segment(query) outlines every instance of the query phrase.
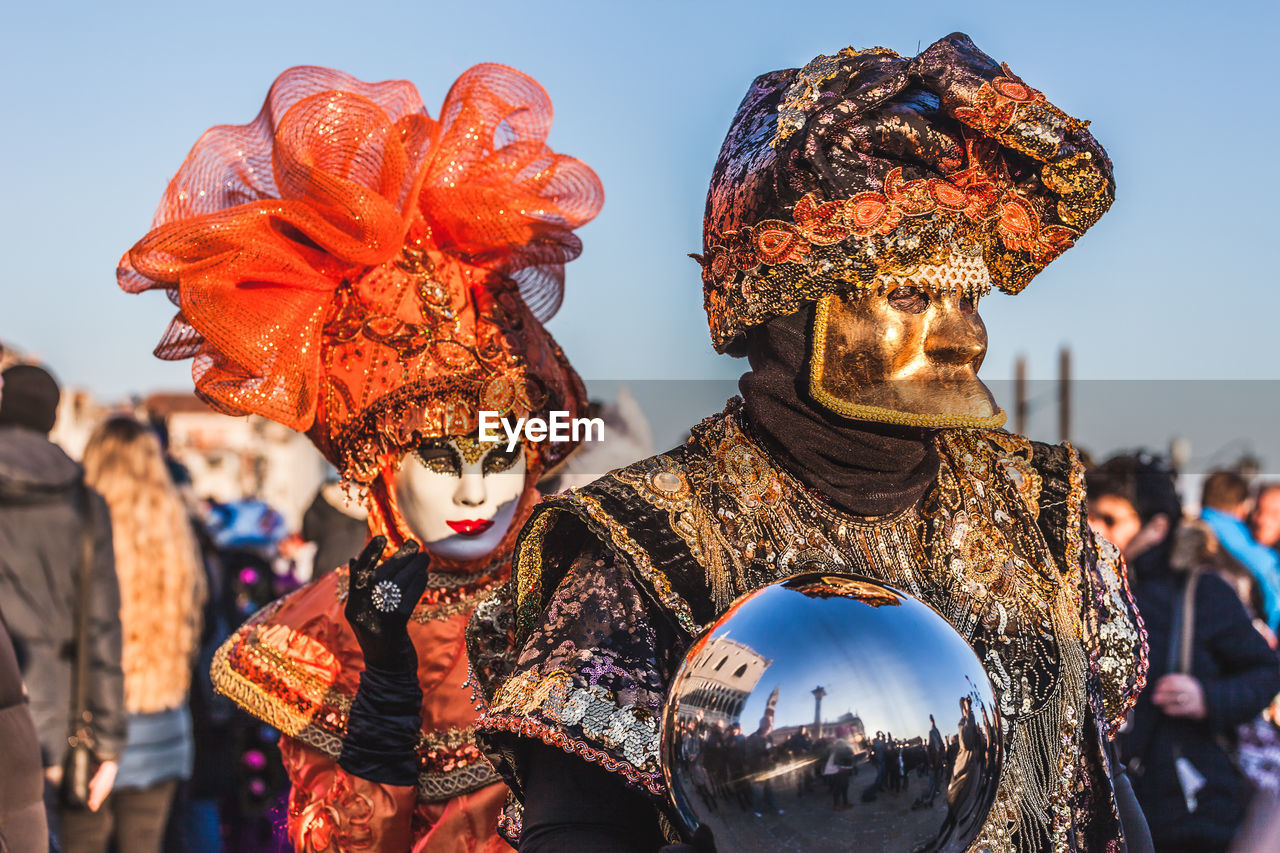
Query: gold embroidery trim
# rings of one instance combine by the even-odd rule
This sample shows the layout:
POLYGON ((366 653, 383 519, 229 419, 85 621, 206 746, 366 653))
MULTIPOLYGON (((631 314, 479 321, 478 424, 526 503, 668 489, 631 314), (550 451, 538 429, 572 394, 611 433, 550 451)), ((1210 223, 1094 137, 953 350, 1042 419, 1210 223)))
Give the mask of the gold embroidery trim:
POLYGON ((1082 562, 1083 550, 1083 542, 1079 525, 1079 512, 1084 503, 1086 491, 1085 470, 1078 453, 1070 443, 1062 443, 1069 455, 1070 461, 1068 479, 1069 485, 1067 499, 1067 561, 1069 566, 1074 566, 1078 572, 1082 562))
MULTIPOLYGON (((256 718, 333 759, 340 756, 342 739, 353 698, 328 687, 296 666, 286 657, 258 642, 259 622, 267 620, 278 607, 278 601, 256 613, 253 621, 228 638, 215 652, 211 666, 211 678, 216 689, 256 718), (313 705, 310 712, 301 711, 235 669, 229 660, 233 652, 252 658, 262 671, 286 673, 300 699, 313 705)), ((451 759, 458 766, 440 773, 428 767, 419 771, 417 789, 419 798, 425 801, 446 800, 496 782, 499 778, 485 759, 477 753, 476 757, 456 756, 451 759)), ((474 743, 475 727, 467 726, 419 733, 414 751, 420 756, 429 751, 456 750, 474 743)))
POLYGON ((696 490, 689 473, 672 454, 663 454, 614 472, 613 477, 630 486, 645 501, 656 508, 667 512, 669 526, 685 543, 690 553, 705 570, 714 605, 718 611, 726 608, 743 589, 734 583, 734 569, 739 569, 732 557, 727 558, 724 543, 717 533, 719 525, 706 505, 702 478, 696 490))
POLYGON ((613 545, 630 559, 638 572, 651 586, 659 598, 686 631, 695 635, 700 629, 687 603, 674 590, 667 575, 654 566, 648 554, 631 536, 625 527, 607 513, 596 499, 586 494, 572 492, 570 496, 591 518, 605 528, 613 545))
POLYGON ((513 560, 513 573, 516 584, 516 622, 518 631, 532 630, 541 614, 542 602, 542 560, 543 542, 547 532, 557 517, 558 508, 549 508, 534 517, 523 534, 513 560))
POLYGON ((1129 620, 1130 609, 1126 603, 1132 599, 1128 586, 1126 568, 1120 552, 1108 540, 1095 538, 1098 554, 1098 571, 1104 587, 1103 594, 1110 618, 1098 628, 1098 664, 1105 691, 1103 697, 1108 739, 1114 740, 1146 685, 1148 668, 1147 632, 1139 614, 1133 613, 1136 622, 1129 620))
POLYGON ((248 713, 287 735, 294 736, 310 722, 311 715, 298 712, 280 702, 231 667, 228 658, 239 639, 238 633, 227 639, 214 653, 210 672, 212 681, 217 691, 231 699, 248 713))

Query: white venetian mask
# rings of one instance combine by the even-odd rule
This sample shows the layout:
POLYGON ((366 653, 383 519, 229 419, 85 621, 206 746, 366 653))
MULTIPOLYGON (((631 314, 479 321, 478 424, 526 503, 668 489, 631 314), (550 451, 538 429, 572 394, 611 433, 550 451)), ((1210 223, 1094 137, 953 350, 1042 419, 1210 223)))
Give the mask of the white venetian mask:
POLYGON ((449 559, 466 561, 480 558, 498 547, 511 525, 525 482, 526 467, 522 444, 507 452, 505 443, 483 444, 468 438, 449 438, 429 442, 404 457, 396 475, 395 492, 401 513, 413 534, 431 554, 449 559))

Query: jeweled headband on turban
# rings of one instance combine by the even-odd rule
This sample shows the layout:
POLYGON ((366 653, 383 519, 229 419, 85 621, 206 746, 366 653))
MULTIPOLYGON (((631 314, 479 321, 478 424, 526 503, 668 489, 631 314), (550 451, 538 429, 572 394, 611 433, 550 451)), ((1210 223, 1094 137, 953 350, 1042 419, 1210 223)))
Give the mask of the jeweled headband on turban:
MULTIPOLYGON (((121 259, 117 281, 128 292, 163 288, 180 309, 154 352, 163 359, 192 359, 196 392, 218 411, 239 415, 257 413, 306 433, 348 480, 369 484, 395 455, 429 438, 475 434, 478 409, 525 416, 552 408, 576 412, 586 404, 582 384, 542 325, 561 304, 564 264, 582 251, 574 230, 597 215, 604 197, 598 177, 586 164, 546 147, 553 109, 545 90, 531 78, 506 66, 484 63, 467 70, 450 89, 437 119, 430 118, 414 85, 403 81, 367 83, 332 69, 295 67, 279 75, 253 123, 213 127, 200 138, 167 188, 150 232, 121 259)), ((540 463, 553 464, 571 445, 543 442, 540 463)))
POLYGON ((1068 116, 958 33, 947 36, 912 59, 881 48, 819 56, 803 68, 772 72, 757 78, 737 111, 712 174, 704 225, 703 277, 705 305, 716 350, 735 352, 745 329, 790 313, 826 294, 864 290, 885 276, 901 276, 921 267, 948 270, 940 284, 981 293, 992 284, 1015 294, 1108 210, 1114 195, 1111 161, 1080 120, 1068 116))

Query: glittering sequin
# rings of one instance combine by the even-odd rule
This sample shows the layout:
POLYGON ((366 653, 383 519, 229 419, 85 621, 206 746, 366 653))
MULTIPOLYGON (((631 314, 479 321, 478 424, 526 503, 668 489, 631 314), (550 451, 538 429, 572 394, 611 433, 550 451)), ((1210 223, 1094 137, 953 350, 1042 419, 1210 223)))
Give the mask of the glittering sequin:
MULTIPOLYGON (((995 686, 1009 755, 995 805, 983 829, 981 844, 994 853, 1039 853, 1075 837, 1107 835, 1114 812, 1101 750, 1104 720, 1115 721, 1131 704, 1144 681, 1144 639, 1116 555, 1095 545, 1084 519, 1082 466, 1071 448, 1053 448, 995 430, 939 430, 939 477, 920 505, 890 518, 870 520, 845 516, 778 466, 745 430, 735 401, 723 415, 703 421, 683 448, 633 465, 556 501, 533 521, 542 533, 521 545, 520 574, 539 574, 548 561, 567 559, 547 533, 567 511, 578 515, 598 537, 603 559, 587 546, 522 635, 528 640, 489 714, 504 719, 525 714, 536 721, 541 740, 558 731, 642 772, 633 759, 657 754, 656 736, 636 711, 657 715, 667 680, 696 630, 740 593, 814 567, 875 576, 930 603, 971 642, 995 686), (661 640, 653 631, 653 601, 670 617, 699 615, 682 639, 661 640), (627 506, 627 493, 658 514, 611 517, 608 507, 627 506), (653 569, 657 552, 666 554, 660 574, 653 569), (626 738, 652 738, 643 748, 626 738), (632 582, 654 598, 638 596, 632 582)), ((498 728, 515 729, 485 722, 480 727, 482 742, 498 728)), ((521 581, 541 590, 542 580, 523 576, 521 581)))

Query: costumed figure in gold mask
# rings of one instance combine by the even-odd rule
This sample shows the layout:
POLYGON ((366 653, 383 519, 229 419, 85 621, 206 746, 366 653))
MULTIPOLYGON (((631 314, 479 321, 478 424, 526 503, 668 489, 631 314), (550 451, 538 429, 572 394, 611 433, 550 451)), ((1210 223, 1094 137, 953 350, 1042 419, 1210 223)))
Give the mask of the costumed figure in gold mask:
POLYGON ((1100 218, 1114 198, 1111 162, 1082 122, 1069 116, 957 33, 910 59, 884 49, 842 52, 757 78, 736 114, 712 176, 700 264, 715 349, 750 359, 738 399, 696 427, 685 445, 540 503, 524 530, 515 555, 514 640, 503 649, 503 602, 482 604, 472 624, 474 664, 486 691, 478 738, 514 792, 501 826, 524 849, 652 850, 676 840, 659 763, 659 720, 670 681, 692 640, 738 596, 801 572, 857 573, 889 584, 930 604, 970 643, 995 688, 1005 759, 994 803, 971 849, 991 851, 1114 851, 1126 845, 1107 746, 1145 682, 1145 640, 1116 549, 1092 536, 1085 520, 1083 467, 1070 445, 1048 446, 1002 430, 1004 416, 977 375, 988 341, 977 307, 992 285, 1014 295, 1100 218))
POLYGON ((582 250, 573 230, 595 217, 604 197, 597 177, 585 164, 547 148, 552 104, 538 82, 504 65, 477 65, 455 81, 437 118, 429 116, 414 86, 401 80, 369 84, 328 68, 298 67, 278 77, 254 123, 213 128, 200 138, 166 192, 152 228, 122 259, 118 282, 128 291, 164 289, 181 309, 155 352, 166 359, 192 358, 196 391, 213 408, 232 415, 259 414, 306 433, 368 510, 370 543, 357 559, 258 612, 217 652, 212 669, 215 687, 283 734, 280 747, 290 780, 288 835, 298 851, 494 851, 506 848, 494 829, 506 790, 472 740, 475 711, 467 679, 464 627, 479 597, 507 582, 515 536, 537 500, 536 479, 570 450, 572 443, 482 444, 476 441, 479 411, 522 417, 586 411, 582 383, 542 324, 560 305, 564 265, 582 250))

